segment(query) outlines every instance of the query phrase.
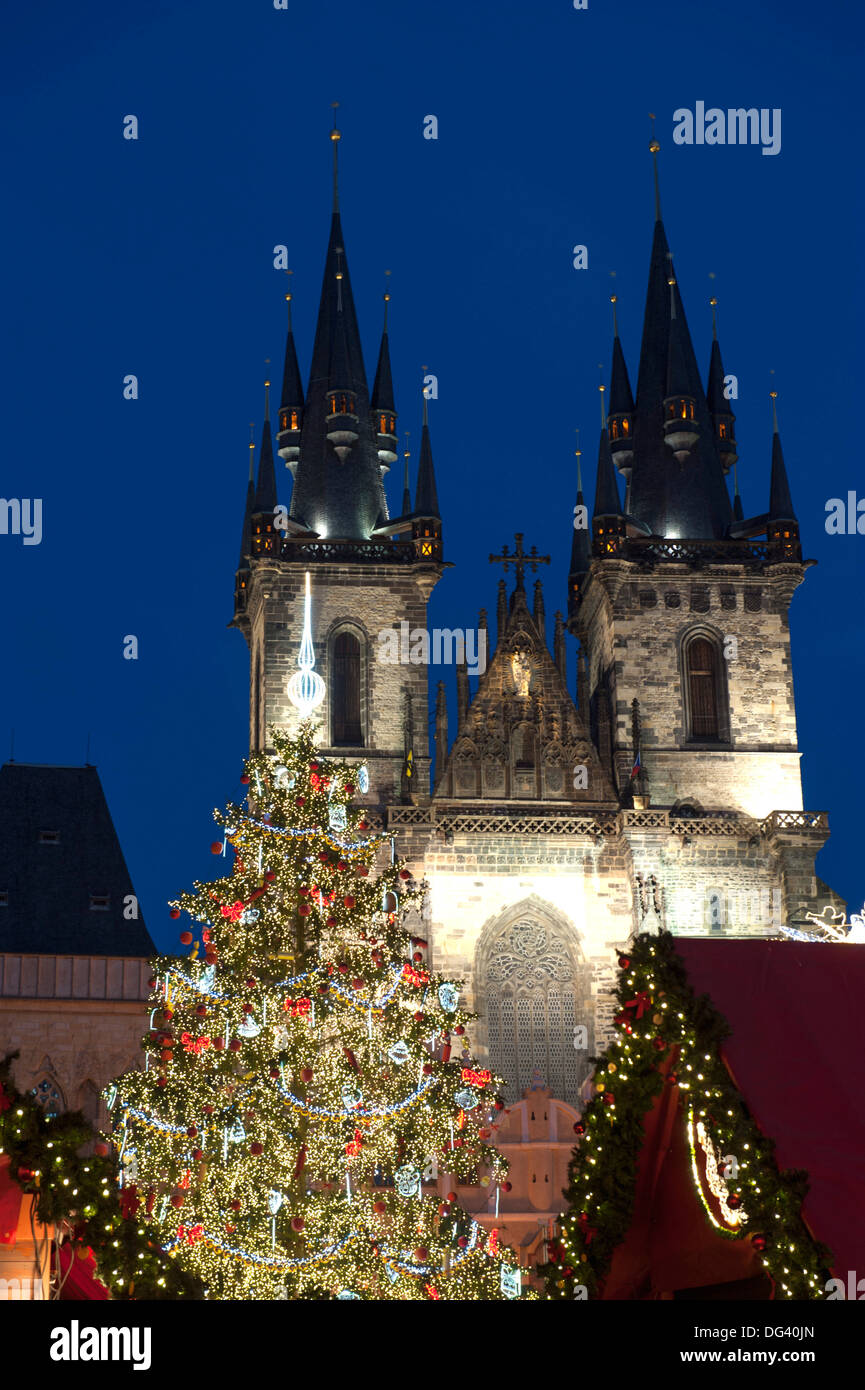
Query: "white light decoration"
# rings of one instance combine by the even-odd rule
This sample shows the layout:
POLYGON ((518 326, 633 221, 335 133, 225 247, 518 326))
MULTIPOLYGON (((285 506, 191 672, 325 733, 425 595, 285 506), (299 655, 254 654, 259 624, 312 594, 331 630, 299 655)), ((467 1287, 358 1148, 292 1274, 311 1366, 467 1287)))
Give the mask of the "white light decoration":
POLYGON ((310 615, 311 607, 310 584, 310 575, 307 570, 305 578, 304 624, 297 664, 300 669, 289 679, 287 689, 288 697, 304 719, 308 717, 323 701, 326 689, 324 681, 313 668, 315 661, 311 635, 310 615))
POLYGON ((848 923, 845 912, 837 912, 830 906, 826 906, 820 914, 810 912, 806 913, 806 920, 812 924, 813 931, 802 931, 782 925, 781 930, 785 937, 799 941, 819 941, 837 944, 865 944, 865 905, 861 914, 852 914, 848 923))

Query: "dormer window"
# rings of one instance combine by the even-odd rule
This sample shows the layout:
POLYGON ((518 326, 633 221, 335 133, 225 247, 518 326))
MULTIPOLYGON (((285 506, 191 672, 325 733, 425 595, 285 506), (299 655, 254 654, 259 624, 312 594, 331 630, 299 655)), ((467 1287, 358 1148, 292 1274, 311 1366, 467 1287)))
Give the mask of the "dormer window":
POLYGON ((622 423, 622 431, 624 436, 628 435, 629 431, 629 422, 627 418, 623 418, 622 423))
POLYGON ((611 438, 615 440, 618 438, 618 422, 614 419, 611 424, 611 438))
POLYGON ((90 910, 99 911, 108 911, 110 908, 110 896, 101 894, 90 894, 90 910))
POLYGON ((59 831, 55 830, 43 829, 39 831, 39 844, 59 844, 60 840, 59 831))
POLYGON ((386 433, 386 416, 382 414, 379 420, 379 433, 386 433))
POLYGON ((727 436, 727 428, 725 423, 721 422, 719 425, 719 437, 724 440, 727 436))

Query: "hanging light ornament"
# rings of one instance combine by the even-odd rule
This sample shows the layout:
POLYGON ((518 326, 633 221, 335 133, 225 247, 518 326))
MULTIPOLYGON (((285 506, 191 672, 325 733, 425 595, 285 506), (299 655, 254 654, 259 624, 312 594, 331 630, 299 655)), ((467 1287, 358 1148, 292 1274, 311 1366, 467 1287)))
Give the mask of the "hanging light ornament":
POLYGON ((305 580, 304 624, 297 664, 300 669, 288 681, 287 692, 290 700, 304 718, 308 717, 323 701, 325 694, 325 682, 314 669, 314 651, 311 637, 310 616, 311 599, 310 594, 310 574, 306 571, 305 580))

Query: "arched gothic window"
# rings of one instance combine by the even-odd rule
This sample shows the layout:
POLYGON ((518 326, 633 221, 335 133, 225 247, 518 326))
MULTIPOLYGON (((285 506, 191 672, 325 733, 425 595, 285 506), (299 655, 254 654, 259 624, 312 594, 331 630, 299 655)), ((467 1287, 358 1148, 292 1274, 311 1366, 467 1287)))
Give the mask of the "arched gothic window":
POLYGON ((516 767, 523 769, 534 769, 536 759, 535 754, 535 737, 533 729, 525 726, 518 738, 516 767))
POLYGON ((726 738, 723 715, 723 686, 720 655, 717 643, 707 635, 697 634, 686 641, 683 651, 684 660, 685 698, 689 739, 696 741, 722 741, 726 738))
POLYGON ((503 1078, 505 1099, 515 1101, 540 1078, 558 1099, 578 1105, 579 1090, 591 1066, 588 1060, 594 1049, 589 983, 586 968, 578 964, 563 930, 528 913, 502 926, 488 945, 483 983, 490 1064, 503 1078), (588 1030, 579 1047, 575 1047, 576 1029, 581 1026, 588 1030))
POLYGON ((65 1100, 56 1078, 51 1073, 41 1077, 33 1088, 31 1093, 40 1107, 46 1115, 59 1115, 65 1108, 65 1100))
POLYGON ((363 737, 361 719, 361 646, 358 637, 348 630, 337 633, 333 643, 331 669, 331 717, 333 746, 363 746, 363 737))

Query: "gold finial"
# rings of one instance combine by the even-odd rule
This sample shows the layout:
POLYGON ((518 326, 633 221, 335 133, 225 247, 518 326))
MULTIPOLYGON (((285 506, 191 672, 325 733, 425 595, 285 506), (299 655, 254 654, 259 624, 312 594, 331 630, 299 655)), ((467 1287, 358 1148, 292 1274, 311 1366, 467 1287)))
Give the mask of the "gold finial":
POLYGON ((575 432, 576 434, 577 446, 575 450, 575 454, 577 462, 577 475, 578 493, 582 493, 581 462, 582 451, 579 446, 580 442, 580 429, 576 428, 575 432))
MULTIPOLYGON (((713 339, 717 341, 717 323, 716 310, 718 301, 713 292, 709 302, 712 309, 713 339)), ((708 272, 710 280, 714 280, 716 277, 714 272, 708 272)))
MULTIPOLYGON (((423 408, 423 424, 428 427, 428 389, 425 383, 422 388, 423 408)), ((422 370, 425 377, 428 370, 428 364, 422 364, 422 370)))
MULTIPOLYGON (((773 430, 776 434, 779 432, 777 410, 776 404, 778 393, 776 389, 772 389, 769 394, 772 401, 773 423, 773 430)), ((774 377, 775 374, 774 369, 770 369, 770 376, 774 377)))
POLYGON ((661 147, 655 136, 655 131, 654 127, 655 117, 654 113, 649 113, 651 124, 651 138, 649 148, 653 158, 656 221, 661 221, 661 214, 659 180, 659 176, 657 156, 661 147))
POLYGON ((285 296, 285 300, 287 305, 288 323, 288 329, 290 333, 292 329, 291 312, 292 293, 291 292, 291 278, 293 271, 289 269, 285 271, 287 278, 287 288, 285 296))
POLYGON ((410 452, 409 441, 410 431, 405 431, 404 467, 404 487, 405 491, 409 491, 409 468, 410 452))
MULTIPOLYGON (((599 385, 599 394, 601 414, 601 424, 602 430, 606 430, 606 414, 604 406, 604 397, 605 387, 602 378, 599 385)), ((603 373, 603 364, 598 364, 600 373, 603 373)))
POLYGON ((250 436, 250 440, 248 445, 249 455, 249 480, 251 484, 254 480, 254 452, 255 448, 254 437, 254 433, 255 427, 254 422, 249 422, 250 436))
POLYGON ((389 278, 391 275, 391 270, 385 270, 386 284, 383 296, 384 304, 384 318, 383 333, 387 333, 388 329, 388 307, 391 297, 389 289, 389 278))
MULTIPOLYGON (((264 417, 266 421, 269 421, 269 391, 271 383, 269 377, 269 372, 268 372, 264 383, 265 389, 265 408, 264 417)), ((269 367, 270 363, 269 357, 265 362, 266 367, 269 367)))
MULTIPOLYGON (((618 297, 615 291, 615 285, 614 283, 613 288, 614 291, 610 297, 610 301, 613 307, 614 332, 614 336, 618 337, 617 313, 616 306, 618 297)), ((612 270, 610 273, 611 278, 615 281, 616 275, 616 271, 612 270)))

